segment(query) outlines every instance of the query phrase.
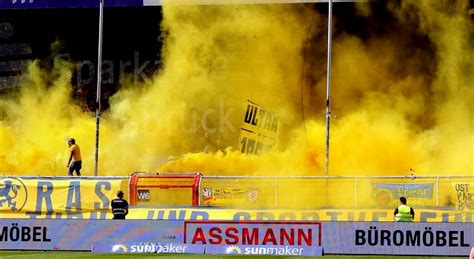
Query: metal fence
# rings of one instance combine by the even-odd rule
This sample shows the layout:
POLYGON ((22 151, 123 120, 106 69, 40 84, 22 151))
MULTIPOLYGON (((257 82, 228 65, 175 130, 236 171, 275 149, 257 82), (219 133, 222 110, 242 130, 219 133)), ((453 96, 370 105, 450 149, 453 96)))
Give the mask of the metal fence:
POLYGON ((404 196, 408 198, 409 205, 426 208, 439 208, 457 210, 474 210, 474 203, 474 176, 420 176, 416 177, 396 176, 266 176, 204 176, 200 186, 201 200, 200 204, 206 206, 225 206, 281 208, 298 208, 303 209, 326 208, 392 208, 398 204, 399 197, 404 196))

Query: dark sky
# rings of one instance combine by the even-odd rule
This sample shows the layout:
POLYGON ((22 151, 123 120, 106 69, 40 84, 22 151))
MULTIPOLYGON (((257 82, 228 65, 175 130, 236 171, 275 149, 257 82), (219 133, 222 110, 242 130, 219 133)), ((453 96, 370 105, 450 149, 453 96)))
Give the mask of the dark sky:
MULTIPOLYGON (((95 99, 95 74, 97 61, 98 31, 98 8, 77 8, 75 9, 40 9, 18 10, 0 10, 0 24, 9 27, 9 33, 3 33, 0 38, 0 46, 14 46, 18 44, 26 44, 31 47, 31 54, 12 54, 10 49, 6 48, 0 49, 0 73, 0 79, 14 76, 18 76, 19 72, 8 68, 16 66, 17 61, 32 59, 40 59, 42 67, 47 69, 52 66, 52 62, 58 54, 66 55, 76 64, 74 76, 72 83, 76 89, 71 93, 91 106, 95 99), (51 46, 56 41, 60 42, 59 48, 52 50, 51 46), (81 94, 77 92, 77 85, 82 85, 81 94)), ((103 59, 110 61, 103 67, 114 73, 104 74, 104 94, 106 99, 117 90, 121 76, 127 73, 132 73, 137 68, 150 78, 159 65, 161 44, 160 37, 161 7, 116 7, 104 9, 104 26, 103 59), (139 68, 145 64, 144 69, 139 68)), ((137 74, 136 82, 143 81, 143 74, 137 74)))

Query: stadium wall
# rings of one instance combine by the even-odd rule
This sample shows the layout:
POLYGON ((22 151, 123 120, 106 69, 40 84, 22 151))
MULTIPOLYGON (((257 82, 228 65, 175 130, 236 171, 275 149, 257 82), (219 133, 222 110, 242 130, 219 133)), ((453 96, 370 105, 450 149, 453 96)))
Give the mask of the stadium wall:
POLYGON ((364 222, 272 221, 189 221, 109 220, 40 220, 0 219, 0 250, 50 250, 93 251, 103 253, 136 253, 154 253, 158 252, 169 253, 187 253, 254 254, 302 255, 337 254, 375 254, 406 255, 440 255, 459 256, 468 255, 474 243, 474 225, 463 223, 386 223, 364 222))

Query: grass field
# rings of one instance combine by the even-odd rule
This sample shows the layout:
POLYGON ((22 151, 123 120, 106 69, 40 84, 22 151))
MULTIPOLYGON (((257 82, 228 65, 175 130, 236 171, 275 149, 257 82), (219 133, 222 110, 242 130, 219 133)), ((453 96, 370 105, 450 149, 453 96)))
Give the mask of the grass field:
MULTIPOLYGON (((226 256, 222 255, 181 255, 145 254, 93 254, 89 252, 75 252, 51 251, 47 252, 37 251, 0 251, 0 258, 46 258, 50 259, 55 258, 62 258, 66 259, 73 258, 102 258, 106 259, 111 258, 155 258, 158 256, 163 259, 168 258, 190 258, 194 259, 209 258, 234 258, 254 259, 273 258, 275 257, 280 258, 294 258, 296 257, 274 256, 250 256, 230 255, 226 256)), ((323 257, 327 259, 338 258, 336 259, 346 258, 356 258, 361 259, 366 258, 375 259, 373 258, 394 259, 401 259, 399 258, 410 259, 421 258, 426 259, 430 258, 435 259, 448 258, 452 259, 459 258, 467 258, 465 257, 446 257, 438 256, 434 257, 430 256, 367 256, 341 255, 327 255, 323 257)), ((319 258, 317 257, 303 257, 306 258, 319 258)))

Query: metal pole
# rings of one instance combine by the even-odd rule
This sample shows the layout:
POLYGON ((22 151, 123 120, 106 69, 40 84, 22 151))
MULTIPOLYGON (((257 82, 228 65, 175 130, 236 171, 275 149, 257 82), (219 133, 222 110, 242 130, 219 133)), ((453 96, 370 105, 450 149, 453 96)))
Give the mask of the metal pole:
POLYGON ((97 82, 96 105, 96 131, 95 156, 94 175, 97 176, 98 174, 98 167, 99 145, 99 129, 100 121, 101 99, 101 88, 102 56, 102 51, 103 29, 103 14, 104 0, 100 0, 99 13, 99 25, 98 46, 98 50, 97 73, 97 82))
POLYGON ((436 207, 439 207, 439 182, 440 178, 438 177, 436 177, 436 207))
POLYGON ((275 193, 274 204, 275 206, 273 207, 278 208, 278 197, 279 191, 278 193, 279 183, 279 178, 275 178, 276 183, 275 188, 275 193))
POLYGON ((358 178, 356 175, 354 183, 354 195, 355 199, 354 204, 355 209, 357 209, 358 203, 358 178))
POLYGON ((331 73, 331 53, 332 31, 332 0, 329 0, 328 3, 329 6, 328 11, 328 36, 327 59, 327 79, 326 112, 326 150, 325 171, 325 175, 328 176, 329 174, 329 150, 330 128, 330 115, 331 117, 330 107, 331 73))

